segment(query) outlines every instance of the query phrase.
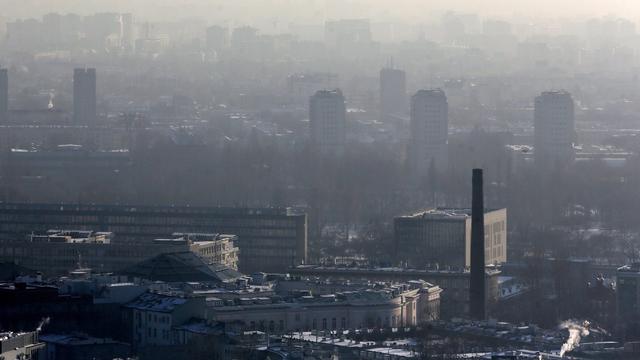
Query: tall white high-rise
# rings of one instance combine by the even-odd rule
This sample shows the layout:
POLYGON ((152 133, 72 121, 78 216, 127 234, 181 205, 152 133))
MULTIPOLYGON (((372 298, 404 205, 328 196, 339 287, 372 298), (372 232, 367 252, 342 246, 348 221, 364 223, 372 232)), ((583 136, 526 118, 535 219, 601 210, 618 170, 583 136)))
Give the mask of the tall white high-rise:
POLYGON ((575 141, 575 133, 574 102, 571 94, 565 91, 548 91, 543 93, 535 98, 534 123, 534 154, 536 164, 544 166, 565 165, 572 162, 575 157, 573 145, 575 141))
POLYGON ((406 83, 406 76, 404 71, 392 68, 383 68, 380 72, 380 108, 381 120, 384 121, 390 120, 393 115, 400 115, 406 113, 407 104, 406 83))
POLYGON ((448 158, 448 104, 446 94, 440 89, 432 90, 419 90, 411 99, 411 128, 410 157, 414 170, 421 175, 426 175, 432 164, 433 163, 437 171, 442 171, 447 168, 448 158))
POLYGON ((74 124, 79 125, 94 125, 96 120, 97 115, 96 102, 97 104, 96 93, 96 68, 74 68, 73 83, 73 114, 74 124))
POLYGON ((310 116, 310 134, 312 143, 321 153, 339 153, 344 150, 346 139, 346 112, 345 99, 340 89, 334 90, 321 90, 316 92, 310 99, 310 104, 309 108, 310 116))

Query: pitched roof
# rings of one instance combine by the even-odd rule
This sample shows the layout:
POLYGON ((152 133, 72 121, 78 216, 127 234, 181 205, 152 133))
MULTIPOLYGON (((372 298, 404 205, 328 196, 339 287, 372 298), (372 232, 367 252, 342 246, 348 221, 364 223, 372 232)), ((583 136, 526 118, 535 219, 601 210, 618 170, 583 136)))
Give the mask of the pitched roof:
POLYGON ((219 283, 228 282, 233 282, 242 276, 242 274, 230 268, 223 265, 217 264, 208 265, 197 255, 188 251, 183 252, 165 253, 139 263, 129 268, 122 271, 123 274, 155 281, 174 282, 215 282, 219 283))

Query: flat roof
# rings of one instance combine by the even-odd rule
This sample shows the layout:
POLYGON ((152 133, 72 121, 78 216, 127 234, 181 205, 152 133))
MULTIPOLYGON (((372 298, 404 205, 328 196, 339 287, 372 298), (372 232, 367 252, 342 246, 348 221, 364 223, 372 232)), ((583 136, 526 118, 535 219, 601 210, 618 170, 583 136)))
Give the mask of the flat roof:
MULTIPOLYGON (((431 218, 435 219, 440 218, 461 219, 465 219, 471 216, 472 212, 471 208, 451 208, 439 207, 423 210, 421 210, 411 214, 397 217, 398 218, 416 218, 420 217, 425 218, 431 218)), ((484 210, 485 214, 505 209, 507 208, 486 208, 484 210)))

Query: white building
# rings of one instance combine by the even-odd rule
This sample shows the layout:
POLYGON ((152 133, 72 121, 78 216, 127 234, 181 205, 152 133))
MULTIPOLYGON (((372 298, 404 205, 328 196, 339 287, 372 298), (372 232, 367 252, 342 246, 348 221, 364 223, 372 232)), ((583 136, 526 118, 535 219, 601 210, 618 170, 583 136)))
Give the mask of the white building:
POLYGON ((399 69, 389 68, 383 68, 380 72, 380 106, 381 120, 386 121, 394 115, 397 116, 406 114, 407 106, 406 81, 406 76, 405 72, 399 69))
POLYGON ((446 169, 448 161, 448 104, 445 92, 439 89, 433 90, 419 90, 411 99, 411 127, 410 156, 414 170, 422 176, 427 175, 429 169, 433 163, 437 171, 442 171, 446 169))
POLYGON ((547 91, 535 98, 534 123, 534 154, 536 164, 544 166, 552 166, 557 163, 565 165, 574 161, 575 153, 573 146, 576 138, 575 130, 574 107, 574 102, 571 94, 565 91, 547 91))
POLYGON ((343 290, 333 293, 316 289, 313 285, 303 284, 300 292, 282 299, 263 297, 250 297, 242 298, 237 301, 216 302, 208 304, 208 320, 226 323, 242 323, 245 330, 259 330, 274 333, 314 330, 339 330, 384 327, 411 327, 439 318, 441 289, 437 286, 421 281, 411 281, 407 283, 395 284, 359 289, 354 286, 335 285, 343 290))
POLYGON ((313 146, 323 154, 330 153, 343 153, 346 140, 346 112, 345 99, 340 89, 335 90, 321 90, 316 92, 310 99, 310 104, 309 108, 310 116, 310 135, 313 146))

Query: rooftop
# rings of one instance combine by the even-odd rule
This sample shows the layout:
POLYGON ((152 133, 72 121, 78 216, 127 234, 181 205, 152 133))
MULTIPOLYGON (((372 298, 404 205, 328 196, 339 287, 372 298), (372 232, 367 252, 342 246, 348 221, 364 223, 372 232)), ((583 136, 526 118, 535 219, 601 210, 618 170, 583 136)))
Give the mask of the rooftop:
POLYGON ((6 203, 0 202, 0 211, 39 211, 67 213, 80 212, 78 213, 99 212, 128 213, 143 215, 170 214, 213 215, 217 214, 254 216, 265 215, 280 216, 284 215, 289 216, 294 216, 303 215, 296 212, 292 213, 292 210, 288 208, 246 208, 224 207, 210 207, 184 206, 147 206, 125 205, 83 204, 36 204, 14 203, 6 203))
MULTIPOLYGON (((430 209, 422 210, 409 215, 401 216, 397 218, 418 218, 441 219, 455 219, 460 220, 465 219, 471 216, 472 212, 470 208, 432 208, 430 209)), ((500 209, 485 209, 485 213, 489 213, 495 211, 502 210, 500 209)))
POLYGON ((126 307, 142 310, 168 313, 172 312, 181 305, 186 304, 188 299, 176 297, 152 293, 145 293, 126 305, 126 307))
POLYGON ((122 271, 122 274, 154 281, 175 282, 184 282, 197 281, 221 283, 234 281, 240 278, 242 274, 226 266, 217 264, 207 264, 202 258, 190 251, 182 251, 173 253, 165 253, 139 263, 129 268, 122 271))
MULTIPOLYGON (((303 273, 307 272, 311 273, 320 272, 320 273, 325 272, 327 273, 334 272, 369 273, 391 274, 392 273, 402 274, 429 275, 437 276, 440 275, 444 276, 449 275, 464 275, 470 273, 468 269, 447 270, 437 269, 422 269, 393 267, 357 267, 335 266, 328 266, 313 264, 308 264, 306 265, 299 265, 290 269, 303 273)), ((498 275, 502 272, 500 270, 492 267, 486 267, 485 271, 487 275, 498 275)))
POLYGON ((87 335, 69 334, 47 334, 45 335, 40 335, 39 338, 42 341, 55 344, 76 346, 83 345, 87 345, 110 344, 119 343, 118 341, 108 338, 95 338, 87 335))

